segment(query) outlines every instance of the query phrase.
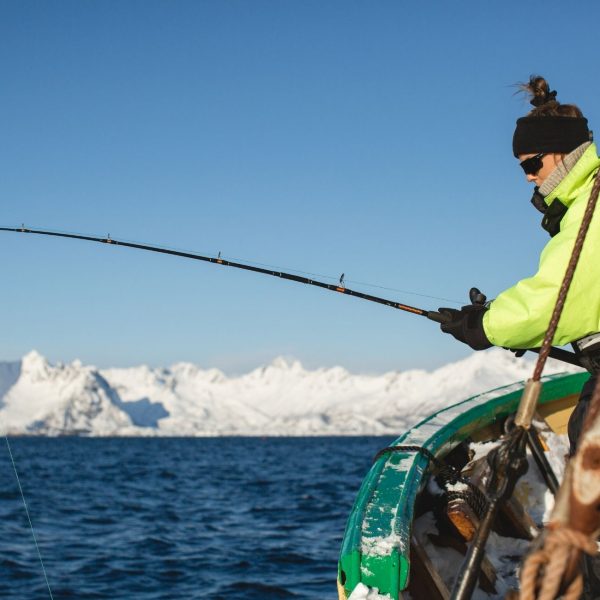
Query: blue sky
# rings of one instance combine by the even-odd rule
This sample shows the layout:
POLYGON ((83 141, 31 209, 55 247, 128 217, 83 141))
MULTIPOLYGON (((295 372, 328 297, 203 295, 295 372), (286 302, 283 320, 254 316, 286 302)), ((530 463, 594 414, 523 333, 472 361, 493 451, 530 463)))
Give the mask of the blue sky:
MULTIPOLYGON (((531 190, 510 151, 514 121, 529 109, 511 85, 537 72, 546 75, 561 101, 578 103, 594 127, 599 121, 596 43, 583 27, 600 15, 597 2, 581 2, 575 15, 561 2, 435 2, 431 3, 327 1, 4 1, 0 5, 0 66, 3 79, 0 157, 1 226, 18 225, 99 234, 294 268, 355 281, 462 301, 473 284, 492 296, 534 271, 546 237, 529 202, 531 190)), ((184 260, 78 242, 1 233, 3 295, 0 299, 1 359, 15 359, 34 347, 54 361, 79 359, 102 366, 165 365, 182 359, 239 373, 281 355, 296 357, 309 367, 339 365, 365 372, 438 366, 471 352, 425 319, 304 286, 184 260)), ((429 309, 449 303, 400 292, 379 290, 356 284, 356 288, 429 309)))

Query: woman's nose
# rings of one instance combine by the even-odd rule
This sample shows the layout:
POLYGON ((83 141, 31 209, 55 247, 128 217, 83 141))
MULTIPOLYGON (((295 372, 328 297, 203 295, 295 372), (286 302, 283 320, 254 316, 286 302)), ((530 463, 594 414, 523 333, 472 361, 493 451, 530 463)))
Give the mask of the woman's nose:
POLYGON ((534 182, 536 179, 536 175, 534 174, 527 174, 526 177, 528 182, 534 182))

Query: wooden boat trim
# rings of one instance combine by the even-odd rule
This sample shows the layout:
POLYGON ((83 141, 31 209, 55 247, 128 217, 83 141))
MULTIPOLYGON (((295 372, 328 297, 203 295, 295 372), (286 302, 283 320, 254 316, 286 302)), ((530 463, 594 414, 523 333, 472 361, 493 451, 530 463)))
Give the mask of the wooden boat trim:
MULTIPOLYGON (((340 599, 347 598, 360 581, 371 588, 377 588, 380 594, 388 594, 392 600, 399 600, 401 591, 407 589, 410 566, 410 544, 415 503, 419 491, 427 479, 429 460, 420 452, 393 452, 379 458, 373 465, 362 483, 347 523, 338 566, 338 586, 340 599)), ((437 457, 442 457, 464 440, 482 429, 491 427, 516 410, 525 382, 519 382, 478 395, 441 410, 426 418, 394 441, 393 445, 417 445, 427 449, 437 457)), ((539 408, 548 414, 547 406, 555 402, 563 409, 560 401, 579 392, 589 374, 584 372, 570 375, 552 375, 544 378, 539 408)))

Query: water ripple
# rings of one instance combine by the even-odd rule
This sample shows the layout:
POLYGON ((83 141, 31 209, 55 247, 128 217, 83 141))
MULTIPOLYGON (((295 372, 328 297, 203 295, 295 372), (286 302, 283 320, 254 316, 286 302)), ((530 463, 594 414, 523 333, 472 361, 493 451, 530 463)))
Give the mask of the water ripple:
MULTIPOLYGON (((54 598, 101 599, 135 598, 139 600, 178 599, 220 599, 267 600, 283 598, 314 598, 320 600, 337 599, 335 579, 337 557, 345 523, 357 490, 375 452, 390 443, 390 438, 281 438, 151 439, 13 438, 11 444, 54 598)), ((12 600, 49 597, 8 454, 0 457, 0 597, 12 600)))

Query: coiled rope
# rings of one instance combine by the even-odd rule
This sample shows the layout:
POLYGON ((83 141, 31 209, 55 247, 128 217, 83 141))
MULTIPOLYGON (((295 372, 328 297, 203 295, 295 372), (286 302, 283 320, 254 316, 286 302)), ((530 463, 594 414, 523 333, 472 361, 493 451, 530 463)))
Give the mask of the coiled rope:
MULTIPOLYGON (((530 555, 523 566, 521 574, 521 585, 520 600, 553 600, 559 596, 568 566, 576 563, 582 551, 592 556, 597 553, 597 543, 581 532, 565 527, 559 527, 548 532, 545 538, 543 547, 530 555)), ((583 590, 583 574, 577 571, 562 595, 563 600, 578 600, 583 590)))

